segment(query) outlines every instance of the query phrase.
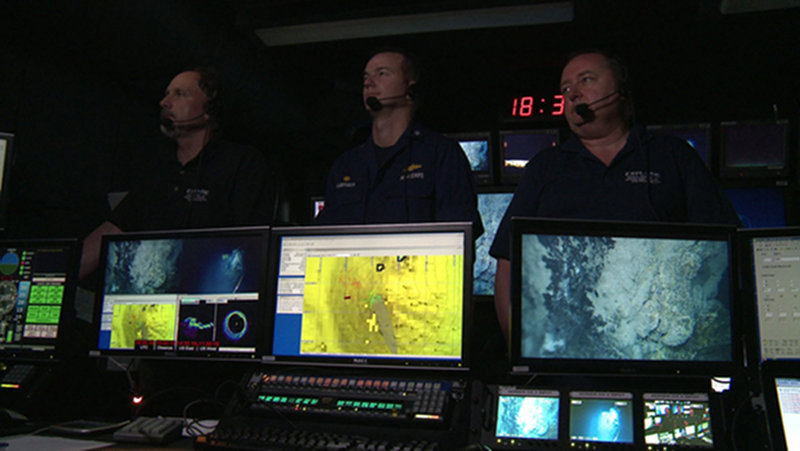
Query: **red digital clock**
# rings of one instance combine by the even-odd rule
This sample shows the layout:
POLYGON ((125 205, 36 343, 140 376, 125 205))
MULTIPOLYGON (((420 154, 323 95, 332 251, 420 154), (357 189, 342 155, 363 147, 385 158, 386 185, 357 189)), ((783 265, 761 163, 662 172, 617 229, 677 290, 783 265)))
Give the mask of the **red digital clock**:
POLYGON ((563 116, 564 112, 564 97, 559 93, 548 98, 536 96, 519 96, 512 99, 509 117, 522 119, 529 118, 554 118, 563 116))

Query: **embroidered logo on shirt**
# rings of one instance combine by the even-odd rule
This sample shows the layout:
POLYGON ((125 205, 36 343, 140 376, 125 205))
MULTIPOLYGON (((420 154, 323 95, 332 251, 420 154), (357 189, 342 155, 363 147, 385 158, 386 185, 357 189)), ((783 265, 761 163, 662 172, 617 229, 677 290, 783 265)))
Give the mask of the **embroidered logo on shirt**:
POLYGON ((422 169, 422 164, 412 164, 403 170, 403 174, 401 174, 400 180, 415 179, 424 179, 424 172, 420 170, 422 169))
POLYGON ((344 176, 341 182, 339 182, 334 186, 338 189, 343 188, 352 188, 356 186, 356 183, 352 181, 350 176, 344 176))
POLYGON ((208 198, 209 190, 205 189, 195 188, 187 188, 185 193, 184 198, 187 202, 207 202, 208 198))
MULTIPOLYGON (((632 183, 646 183, 648 182, 645 171, 625 171, 625 182, 632 183)), ((649 184, 661 184, 661 174, 657 172, 650 171, 649 176, 649 184)))

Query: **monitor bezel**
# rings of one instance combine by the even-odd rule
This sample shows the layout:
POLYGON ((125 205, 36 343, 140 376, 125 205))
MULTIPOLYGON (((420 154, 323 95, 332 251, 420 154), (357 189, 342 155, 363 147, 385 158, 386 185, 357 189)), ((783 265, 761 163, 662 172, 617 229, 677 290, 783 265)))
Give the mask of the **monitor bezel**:
POLYGON ((0 349, 0 362, 29 362, 33 363, 48 362, 54 363, 63 360, 70 353, 69 349, 74 348, 74 328, 76 319, 75 312, 75 300, 80 259, 80 251, 79 240, 71 238, 48 238, 46 239, 8 239, 0 240, 0 247, 28 247, 63 247, 67 249, 67 264, 61 312, 58 327, 58 333, 53 347, 44 349, 21 348, 17 349, 0 349))
POLYGON ((102 236, 99 268, 99 278, 95 291, 95 302, 93 326, 93 347, 88 354, 92 357, 124 357, 148 360, 208 360, 234 362, 257 362, 262 350, 265 317, 263 308, 266 278, 264 272, 267 265, 270 226, 247 226, 243 227, 228 227, 197 229, 182 229, 136 232, 127 232, 102 236), (262 246, 259 254, 258 287, 259 298, 256 316, 263 322, 258 325, 256 332, 256 346, 254 352, 187 351, 144 351, 133 349, 99 349, 99 341, 104 295, 103 290, 107 263, 103 257, 107 255, 109 243, 115 241, 199 238, 250 236, 260 236, 262 246))
POLYGON ((757 369, 766 362, 779 359, 765 359, 761 354, 761 337, 755 275, 752 242, 753 238, 766 238, 800 236, 800 226, 789 226, 787 227, 740 229, 737 235, 737 248, 740 255, 739 277, 742 293, 740 302, 743 306, 743 318, 748 318, 743 325, 743 336, 746 355, 746 366, 757 369))
MULTIPOLYGON (((671 133, 677 130, 698 130, 704 133, 707 146, 706 150, 707 154, 704 162, 709 170, 712 170, 718 166, 715 158, 716 154, 714 146, 712 128, 711 123, 707 122, 690 122, 688 123, 679 123, 661 124, 647 125, 646 130, 650 132, 670 134, 679 138, 683 139, 683 137, 671 133)), ((698 154, 702 160, 702 155, 698 154)))
POLYGON ((735 244, 736 227, 724 225, 580 220, 533 218, 516 218, 512 219, 511 290, 510 336, 509 353, 512 374, 573 374, 663 375, 682 376, 729 376, 737 373, 743 367, 740 327, 740 308, 738 300, 737 273, 737 254, 735 244), (521 236, 525 233, 538 233, 558 235, 607 236, 654 238, 695 239, 713 239, 727 242, 729 251, 729 271, 731 322, 730 326, 731 342, 731 355, 729 360, 691 361, 676 361, 581 359, 530 358, 522 356, 521 347, 521 243, 521 236))
POLYGON ((779 119, 777 120, 722 121, 719 125, 719 175, 721 179, 730 180, 771 179, 773 180, 778 179, 783 180, 789 178, 789 161, 791 150, 789 145, 791 132, 788 119, 779 119), (784 129, 783 140, 784 153, 783 160, 780 165, 770 166, 757 166, 735 167, 727 165, 727 160, 729 151, 726 139, 726 130, 731 127, 742 126, 774 126, 776 125, 780 126, 784 129))
POLYGON ((14 160, 14 141, 15 135, 12 133, 0 132, 0 140, 5 141, 6 145, 4 157, 0 161, 0 177, 3 177, 0 181, 0 232, 7 226, 7 220, 8 216, 7 211, 11 195, 10 190, 11 186, 12 168, 14 160))
MULTIPOLYGON (((481 212, 481 217, 484 222, 484 233, 475 240, 475 257, 473 263, 473 292, 472 296, 475 301, 492 302, 494 298, 494 292, 490 295, 475 293, 475 265, 480 255, 478 246, 478 242, 488 238, 488 230, 485 223, 485 218, 481 212)), ((515 191, 515 187, 506 185, 498 185, 500 186, 482 187, 478 189, 478 197, 487 194, 512 194, 512 201, 515 191)), ((495 259, 488 254, 490 249, 493 239, 488 242, 489 246, 485 250, 485 257, 491 259, 495 259)), ((499 220, 502 221, 502 216, 499 220)))
POLYGON ((475 131, 473 132, 465 132, 447 133, 444 135, 458 142, 460 148, 460 141, 487 141, 487 149, 488 169, 485 171, 472 171, 477 185, 490 185, 494 183, 496 178, 495 161, 495 147, 491 131, 475 131))
POLYGON ((472 290, 472 267, 473 243, 471 222, 432 222, 423 223, 309 226, 275 227, 271 229, 269 268, 266 307, 266 317, 271 319, 265 327, 265 351, 262 355, 262 363, 285 365, 327 367, 345 369, 377 369, 447 371, 465 372, 470 370, 472 310, 471 294, 472 290), (438 233, 454 232, 463 233, 464 241, 464 259, 465 271, 462 292, 463 301, 462 354, 460 361, 443 362, 412 358, 346 357, 287 355, 277 355, 274 351, 274 322, 277 303, 277 289, 280 260, 281 240, 285 237, 339 235, 366 235, 424 233, 438 233))
MULTIPOLYGON (((504 142, 505 137, 511 135, 529 135, 533 134, 540 135, 554 135, 556 139, 556 146, 560 145, 562 142, 560 128, 551 127, 549 128, 521 129, 506 129, 498 131, 498 143, 499 169, 501 184, 512 185, 517 184, 522 176, 523 171, 513 173, 506 170, 505 165, 506 156, 504 142)), ((546 148, 536 149, 534 154, 531 158, 546 148)))

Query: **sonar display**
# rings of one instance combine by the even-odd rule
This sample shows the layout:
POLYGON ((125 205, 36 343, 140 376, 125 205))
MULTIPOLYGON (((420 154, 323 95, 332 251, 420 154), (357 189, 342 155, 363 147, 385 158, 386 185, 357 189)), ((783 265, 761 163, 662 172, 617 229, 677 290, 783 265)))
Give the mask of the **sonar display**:
POLYGON ((333 256, 311 257, 306 258, 303 312, 300 349, 301 354, 332 354, 460 357, 462 328, 463 255, 409 255, 405 256, 361 256, 341 257, 333 256))

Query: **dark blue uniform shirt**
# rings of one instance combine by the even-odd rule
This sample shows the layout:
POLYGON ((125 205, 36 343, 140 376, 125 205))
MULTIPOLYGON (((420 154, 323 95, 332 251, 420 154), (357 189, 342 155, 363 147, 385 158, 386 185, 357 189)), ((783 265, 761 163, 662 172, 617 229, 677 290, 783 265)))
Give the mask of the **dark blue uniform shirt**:
POLYGON ((561 146, 544 150, 533 157, 528 164, 496 234, 489 254, 496 258, 510 259, 511 217, 536 217, 630 221, 679 222, 740 225, 740 221, 730 202, 717 185, 696 151, 680 138, 646 133, 642 126, 634 126, 627 142, 608 167, 587 150, 574 134, 561 146))
POLYGON ((363 144, 346 152, 337 159, 330 171, 327 182, 324 207, 316 219, 317 224, 352 224, 463 221, 473 222, 473 238, 477 238, 484 230, 477 208, 475 181, 467 158, 457 142, 413 123, 390 149, 381 149, 376 146, 371 137, 363 144), (384 162, 379 166, 378 154, 384 162))

